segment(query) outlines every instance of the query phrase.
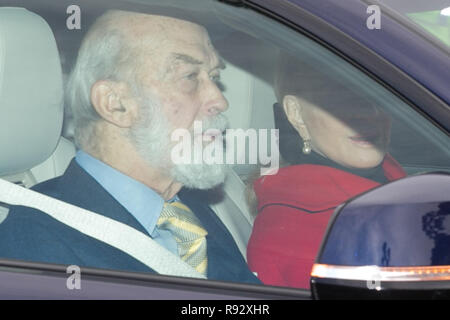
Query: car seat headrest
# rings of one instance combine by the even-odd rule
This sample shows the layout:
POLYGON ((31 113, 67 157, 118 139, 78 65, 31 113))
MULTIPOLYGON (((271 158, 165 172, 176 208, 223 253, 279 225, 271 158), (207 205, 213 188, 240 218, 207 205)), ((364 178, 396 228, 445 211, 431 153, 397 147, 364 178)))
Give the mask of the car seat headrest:
POLYGON ((59 140, 63 121, 63 88, 61 67, 58 51, 53 33, 47 23, 39 16, 22 8, 2 7, 0 11, 0 176, 25 171, 47 159, 55 149, 59 140))

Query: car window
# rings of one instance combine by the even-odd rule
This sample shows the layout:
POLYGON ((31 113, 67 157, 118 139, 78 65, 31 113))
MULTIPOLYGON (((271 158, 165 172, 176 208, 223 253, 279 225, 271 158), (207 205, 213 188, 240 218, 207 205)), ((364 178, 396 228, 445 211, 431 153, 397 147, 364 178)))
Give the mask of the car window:
POLYGON ((384 0, 381 2, 416 24, 420 28, 427 31, 430 37, 436 38, 448 47, 450 46, 450 8, 447 1, 435 0, 424 3, 416 2, 418 3, 409 3, 400 1, 384 0))
POLYGON ((450 36, 449 32, 450 28, 449 26, 450 16, 449 9, 448 7, 441 10, 412 13, 408 14, 408 17, 433 35, 440 40, 445 44, 450 47, 450 36))
MULTIPOLYGON (((57 147, 68 159, 58 175, 52 166, 62 157, 53 155, 50 162, 41 162, 19 174, 0 174, 10 180, 92 211, 115 212, 113 218, 145 233, 173 253, 178 254, 200 271, 211 270, 208 279, 228 282, 308 289, 310 271, 334 208, 352 197, 405 176, 434 171, 450 171, 450 139, 446 133, 415 106, 328 48, 305 35, 250 9, 231 6, 215 1, 175 1, 43 1, 16 1, 12 6, 22 6, 42 17, 49 25, 56 39, 60 57, 66 94, 62 137, 69 147, 57 147), (168 16, 195 24, 180 24, 179 33, 173 31, 173 21, 161 20, 150 28, 162 46, 152 47, 152 53, 137 54, 132 50, 144 43, 151 47, 151 39, 136 25, 134 42, 127 42, 118 60, 105 61, 99 53, 113 50, 121 40, 121 25, 128 22, 121 13, 110 14, 102 23, 108 27, 117 20, 115 33, 105 34, 95 21, 108 10, 123 10, 137 13, 168 16), (160 211, 174 205, 183 212, 190 229, 181 233, 190 233, 196 248, 207 247, 207 252, 202 254, 179 241, 181 227, 160 220, 160 211), (153 172, 145 164, 158 162, 158 171, 179 178, 184 189, 173 195, 167 182, 164 191, 145 186, 146 176, 153 172), (150 102, 150 95, 142 96, 150 87, 164 112, 132 113, 133 117, 124 119, 125 111, 150 102), (79 54, 81 43, 94 25, 99 30, 91 36, 91 52, 79 54), (76 73, 99 67, 104 69, 98 78, 76 78, 76 73), (190 28, 196 33, 192 38, 177 39, 178 46, 162 45, 190 28), (106 156, 107 147, 112 140, 130 142, 106 156), (167 153, 171 161, 180 164, 176 170, 166 166, 163 149, 167 145, 173 146, 167 153), (92 147, 93 139, 111 132, 112 138, 92 147), (77 178, 63 187, 68 175, 67 166, 77 178), (168 118, 172 126, 171 137, 163 129, 168 118), (90 129, 77 134, 88 120, 92 120, 90 129), (130 89, 125 85, 134 81, 139 84, 130 89), (76 109, 83 103, 92 109, 76 109), (198 25, 207 29, 209 39, 198 25), (189 165, 204 165, 191 170, 189 165), (167 34, 166 42, 158 37, 167 34), (196 144, 197 135, 204 139, 196 144), (74 170, 74 156, 78 167, 74 170)), ((77 265, 142 273, 151 271, 125 254, 81 236, 43 215, 34 217, 36 230, 25 223, 31 212, 12 207, 0 226, 4 239, 0 247, 0 257, 39 262, 77 265), (21 236, 23 248, 13 251, 16 230, 32 230, 21 236)), ((10 4, 0 1, 2 7, 10 4)))
MULTIPOLYGON (((280 167, 277 173, 272 175, 250 175, 249 184, 255 219, 251 236, 247 248, 248 261, 252 269, 258 273, 265 283, 305 288, 309 287, 309 271, 320 245, 330 217, 336 206, 350 198, 377 186, 409 175, 433 171, 449 171, 448 136, 398 97, 338 56, 311 40, 279 26, 267 32, 265 38, 278 41, 276 58, 260 67, 267 71, 267 65, 271 66, 272 87, 275 95, 272 101, 257 106, 274 112, 274 128, 279 130, 280 167)), ((253 118, 256 122, 262 109, 257 109, 253 118)))

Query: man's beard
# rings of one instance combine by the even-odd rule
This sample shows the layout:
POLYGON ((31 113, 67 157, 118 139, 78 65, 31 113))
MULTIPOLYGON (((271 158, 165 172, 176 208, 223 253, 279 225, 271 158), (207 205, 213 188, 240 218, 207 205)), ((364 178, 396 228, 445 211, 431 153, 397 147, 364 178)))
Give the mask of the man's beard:
MULTIPOLYGON (((172 178, 186 187, 196 189, 210 189, 224 182, 226 173, 226 169, 224 164, 208 164, 203 162, 199 163, 192 161, 188 164, 183 163, 175 165, 171 159, 171 152, 174 145, 170 138, 171 134, 171 127, 166 116, 163 113, 160 105, 151 104, 150 99, 142 99, 144 105, 141 105, 141 118, 138 124, 131 129, 130 133, 130 137, 138 152, 149 165, 162 171, 169 171, 172 178)), ((225 116, 221 115, 202 121, 203 132, 209 129, 219 129, 222 133, 226 128, 227 124, 227 120, 225 116)), ((191 147, 193 147, 195 137, 191 129, 191 147)))

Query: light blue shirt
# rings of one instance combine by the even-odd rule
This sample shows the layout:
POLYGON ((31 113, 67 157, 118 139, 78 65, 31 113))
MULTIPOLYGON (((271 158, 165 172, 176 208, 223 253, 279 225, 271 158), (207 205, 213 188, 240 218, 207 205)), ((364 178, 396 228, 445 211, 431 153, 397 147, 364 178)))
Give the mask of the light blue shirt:
POLYGON ((177 244, 171 232, 167 230, 161 230, 157 228, 156 224, 163 207, 164 199, 154 191, 145 185, 131 178, 99 160, 80 150, 76 153, 75 161, 90 175, 117 201, 134 216, 155 241, 166 248, 173 253, 178 254, 177 244))

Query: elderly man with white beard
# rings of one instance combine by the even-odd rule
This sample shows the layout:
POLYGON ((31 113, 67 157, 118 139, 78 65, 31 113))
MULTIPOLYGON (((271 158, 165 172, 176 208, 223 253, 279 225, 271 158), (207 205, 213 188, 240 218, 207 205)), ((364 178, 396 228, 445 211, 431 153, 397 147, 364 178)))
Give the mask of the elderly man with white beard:
MULTIPOLYGON (((192 131, 194 121, 202 121, 204 131, 213 128, 220 132, 226 128, 226 120, 222 113, 229 105, 216 84, 223 65, 211 43, 207 32, 202 26, 176 18, 119 11, 109 11, 97 19, 83 40, 67 89, 67 98, 72 110, 75 126, 75 140, 79 150, 66 171, 62 176, 37 185, 34 190, 126 224, 144 233, 210 279, 239 282, 259 283, 258 279, 250 272, 231 235, 215 214, 191 189, 207 189, 224 182, 224 171, 221 165, 175 165, 171 160, 171 150, 175 143, 170 140, 171 131, 182 128, 192 131)), ((154 272, 149 267, 118 249, 83 234, 34 209, 22 207, 12 207, 7 219, 0 225, 0 256, 5 258, 140 272, 154 272)))

